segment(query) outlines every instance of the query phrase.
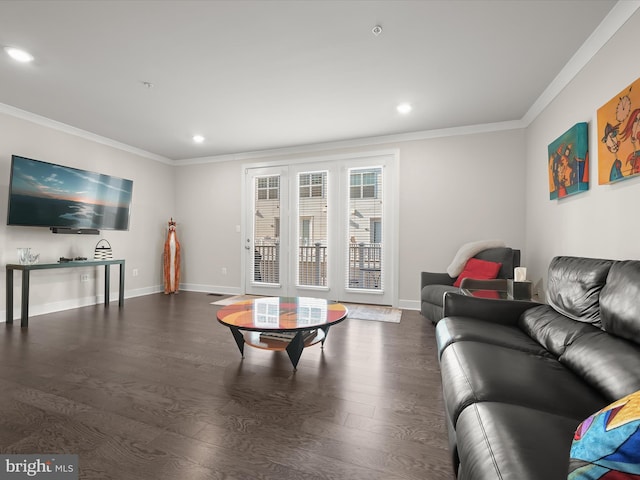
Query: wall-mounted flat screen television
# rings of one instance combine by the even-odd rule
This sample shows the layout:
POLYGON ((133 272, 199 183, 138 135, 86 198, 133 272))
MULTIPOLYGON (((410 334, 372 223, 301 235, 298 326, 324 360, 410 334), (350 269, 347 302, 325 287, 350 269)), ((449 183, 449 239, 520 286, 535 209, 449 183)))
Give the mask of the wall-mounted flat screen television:
POLYGON ((132 197, 133 181, 125 179, 13 155, 12 159, 7 220, 7 225, 35 226, 69 229, 91 229, 128 230, 132 197))

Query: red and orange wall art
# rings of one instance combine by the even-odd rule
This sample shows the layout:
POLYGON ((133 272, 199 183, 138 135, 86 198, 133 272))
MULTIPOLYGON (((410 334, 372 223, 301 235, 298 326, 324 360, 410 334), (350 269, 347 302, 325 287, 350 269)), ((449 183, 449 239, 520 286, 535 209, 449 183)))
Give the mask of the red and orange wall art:
POLYGON ((640 78, 600 108, 597 112, 598 154, 598 183, 602 185, 612 183, 640 174, 640 78))

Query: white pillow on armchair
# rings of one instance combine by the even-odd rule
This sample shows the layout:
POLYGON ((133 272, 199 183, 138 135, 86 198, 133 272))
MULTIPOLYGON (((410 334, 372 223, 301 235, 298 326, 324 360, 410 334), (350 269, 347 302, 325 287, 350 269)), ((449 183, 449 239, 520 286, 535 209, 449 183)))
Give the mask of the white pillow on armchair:
POLYGON ((462 245, 459 249, 450 265, 447 268, 447 274, 453 278, 458 276, 462 272, 467 261, 481 251, 491 248, 497 248, 506 246, 505 242, 501 240, 484 240, 480 241, 472 242, 462 245))

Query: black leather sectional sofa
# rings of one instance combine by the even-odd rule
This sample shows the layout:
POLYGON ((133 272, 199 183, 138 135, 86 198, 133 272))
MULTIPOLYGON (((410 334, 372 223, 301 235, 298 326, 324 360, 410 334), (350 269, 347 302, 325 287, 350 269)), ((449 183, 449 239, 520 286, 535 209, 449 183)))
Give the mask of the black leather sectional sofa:
POLYGON ((558 480, 567 478, 570 450, 574 432, 581 421, 613 401, 640 389, 640 261, 618 261, 572 257, 557 257, 550 263, 546 305, 527 302, 483 299, 451 293, 445 295, 444 316, 436 325, 444 398, 454 469, 459 480, 558 480))

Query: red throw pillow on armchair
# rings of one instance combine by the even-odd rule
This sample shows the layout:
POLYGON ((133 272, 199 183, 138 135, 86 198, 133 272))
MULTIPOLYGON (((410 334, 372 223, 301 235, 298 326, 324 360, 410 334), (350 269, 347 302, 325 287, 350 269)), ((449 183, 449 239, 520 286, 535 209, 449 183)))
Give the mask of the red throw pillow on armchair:
POLYGON ((470 258, 467 262, 463 270, 457 278, 453 285, 458 288, 463 278, 482 279, 495 279, 499 273, 502 263, 492 262, 474 258, 470 258))

